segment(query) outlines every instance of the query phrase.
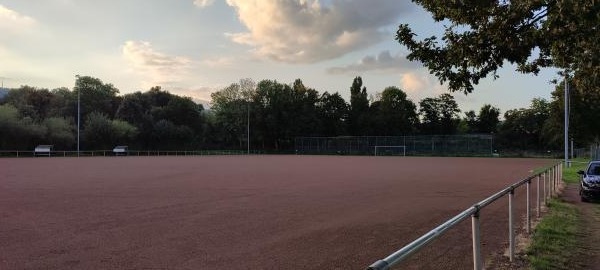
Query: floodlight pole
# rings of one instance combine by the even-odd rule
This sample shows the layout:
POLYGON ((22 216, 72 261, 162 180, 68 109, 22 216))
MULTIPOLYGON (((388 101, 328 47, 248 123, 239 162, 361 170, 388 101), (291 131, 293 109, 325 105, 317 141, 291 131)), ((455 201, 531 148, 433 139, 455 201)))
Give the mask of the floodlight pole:
POLYGON ((569 126, 569 97, 568 78, 568 74, 566 70, 564 76, 565 76, 564 85, 564 153, 565 167, 570 167, 568 152, 569 150, 568 140, 569 126))
MULTIPOLYGON (((81 89, 78 89, 78 93, 77 112, 77 155, 79 158, 80 154, 80 101, 81 89)), ((79 74, 75 77, 79 78, 79 74)))
POLYGON ((250 123, 249 112, 250 108, 249 107, 250 103, 248 101, 247 106, 247 153, 249 156, 250 152, 250 123))

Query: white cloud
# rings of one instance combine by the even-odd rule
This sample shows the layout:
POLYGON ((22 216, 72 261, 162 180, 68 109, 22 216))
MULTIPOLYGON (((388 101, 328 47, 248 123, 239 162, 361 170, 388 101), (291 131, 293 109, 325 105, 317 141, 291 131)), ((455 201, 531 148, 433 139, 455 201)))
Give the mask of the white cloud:
POLYGON ((221 68, 232 67, 235 61, 235 58, 231 57, 213 57, 215 58, 210 58, 203 61, 201 62, 204 64, 210 67, 215 68, 221 68))
POLYGON ((171 56, 155 50, 149 42, 141 41, 126 41, 122 48, 122 56, 128 63, 133 70, 138 73, 144 78, 143 87, 150 87, 156 85, 167 85, 179 82, 188 74, 192 61, 187 58, 179 56, 171 56))
POLYGON ((37 21, 31 17, 21 14, 2 5, 0 5, 0 31, 7 33, 7 32, 12 33, 19 33, 32 27, 37 21))
POLYGON ((31 25, 35 23, 34 19, 28 16, 22 15, 17 12, 6 7, 2 5, 0 5, 0 22, 3 22, 0 25, 4 25, 11 24, 19 26, 19 25, 23 26, 27 26, 31 25))
POLYGON ((449 93, 448 89, 446 85, 441 85, 437 79, 432 75, 428 73, 426 69, 422 68, 413 71, 402 73, 400 79, 400 85, 401 87, 413 101, 417 102, 422 99, 426 97, 434 97, 444 93, 449 93))
POLYGON ((198 6, 196 7, 204 8, 210 6, 214 3, 214 0, 194 0, 194 5, 198 6))
POLYGON ((236 33, 228 33, 227 36, 237 43, 252 46, 257 55, 277 61, 295 63, 311 63, 336 58, 350 52, 368 47, 392 36, 385 28, 395 23, 403 12, 413 8, 409 1, 386 0, 334 0, 321 2, 317 0, 275 0, 271 1, 257 0, 227 0, 227 4, 235 8, 242 23, 248 28, 248 32, 236 33))
POLYGON ((377 56, 366 56, 356 63, 341 67, 333 67, 326 70, 330 74, 350 74, 355 75, 367 71, 378 71, 401 72, 407 72, 421 67, 418 63, 409 61, 403 56, 399 54, 392 56, 388 50, 380 52, 377 56))

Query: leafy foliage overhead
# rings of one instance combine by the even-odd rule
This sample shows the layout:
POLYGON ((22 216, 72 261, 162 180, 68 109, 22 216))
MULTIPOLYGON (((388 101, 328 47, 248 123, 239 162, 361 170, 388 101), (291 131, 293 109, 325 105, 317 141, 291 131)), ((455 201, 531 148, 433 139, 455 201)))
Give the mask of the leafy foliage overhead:
POLYGON ((408 59, 420 61, 443 83, 448 82, 450 90, 470 93, 482 78, 490 76, 497 78, 497 71, 507 61, 518 66, 520 72, 537 74, 541 68, 554 67, 587 74, 586 79, 598 83, 600 75, 600 1, 528 0, 513 1, 503 0, 487 0, 475 1, 453 0, 446 1, 430 0, 412 0, 430 12, 435 21, 445 23, 445 32, 442 38, 434 36, 419 40, 408 24, 401 24, 397 32, 396 39, 410 50, 408 59))

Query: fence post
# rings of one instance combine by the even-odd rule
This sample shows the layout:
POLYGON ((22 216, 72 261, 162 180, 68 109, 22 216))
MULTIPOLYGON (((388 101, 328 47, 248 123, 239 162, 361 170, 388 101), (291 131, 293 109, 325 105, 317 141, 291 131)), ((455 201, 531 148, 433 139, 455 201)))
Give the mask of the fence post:
POLYGON ((561 163, 560 166, 560 173, 559 177, 560 175, 560 181, 562 185, 563 182, 563 168, 561 163))
POLYGON ((514 228, 513 211, 513 207, 514 189, 512 189, 509 194, 509 256, 510 262, 514 262, 515 242, 514 228))
POLYGON ((558 168, 555 164, 554 166, 554 194, 557 195, 558 195, 558 168))
POLYGON ((554 195, 557 195, 558 197, 558 166, 554 165, 554 195))
POLYGON ((557 171, 557 191, 560 187, 562 182, 562 172, 563 174, 562 164, 559 163, 557 166, 558 170, 557 171))
POLYGON ((551 168, 550 185, 550 198, 554 197, 555 195, 555 177, 556 179, 555 167, 553 167, 551 168))
POLYGON ((556 197, 557 192, 556 194, 557 188, 556 190, 557 174, 557 169, 555 164, 553 167, 553 181, 552 183, 553 193, 556 197))
POLYGON ((482 268, 481 248, 480 237, 480 214, 479 209, 473 214, 472 215, 472 224, 473 258, 473 264, 474 270, 481 270, 482 268))
POLYGON ((537 177, 537 194, 536 192, 537 198, 537 217, 539 218, 541 215, 541 203, 540 188, 541 174, 538 174, 537 177))
POLYGON ((527 182, 526 187, 527 196, 526 197, 526 203, 527 207, 526 212, 526 224, 527 222, 526 230, 527 234, 529 234, 531 229, 531 224, 530 201, 530 188, 531 180, 530 178, 527 182))
POLYGON ((543 174, 543 181, 542 179, 543 185, 543 192, 544 190, 543 195, 544 193, 543 199, 544 205, 547 205, 547 194, 546 189, 547 191, 546 184, 546 179, 547 171, 544 171, 543 174))

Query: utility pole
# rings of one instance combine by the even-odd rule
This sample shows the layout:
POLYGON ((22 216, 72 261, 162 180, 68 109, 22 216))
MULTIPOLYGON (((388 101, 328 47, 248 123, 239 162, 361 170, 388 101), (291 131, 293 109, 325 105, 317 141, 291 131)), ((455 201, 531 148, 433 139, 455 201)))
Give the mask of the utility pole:
POLYGON ((247 106, 247 153, 249 156, 250 152, 250 121, 249 114, 250 108, 250 104, 248 101, 247 106))
POLYGON ((569 99, 568 76, 568 72, 569 71, 565 70, 564 78, 564 151, 565 167, 570 167, 569 158, 569 147, 568 143, 569 125, 569 99))
MULTIPOLYGON (((77 155, 79 158, 80 154, 80 104, 81 88, 80 88, 76 90, 78 91, 77 113, 77 155)), ((76 75, 76 78, 79 79, 79 75, 76 75)), ((77 87, 77 82, 76 85, 75 87, 77 87)))

